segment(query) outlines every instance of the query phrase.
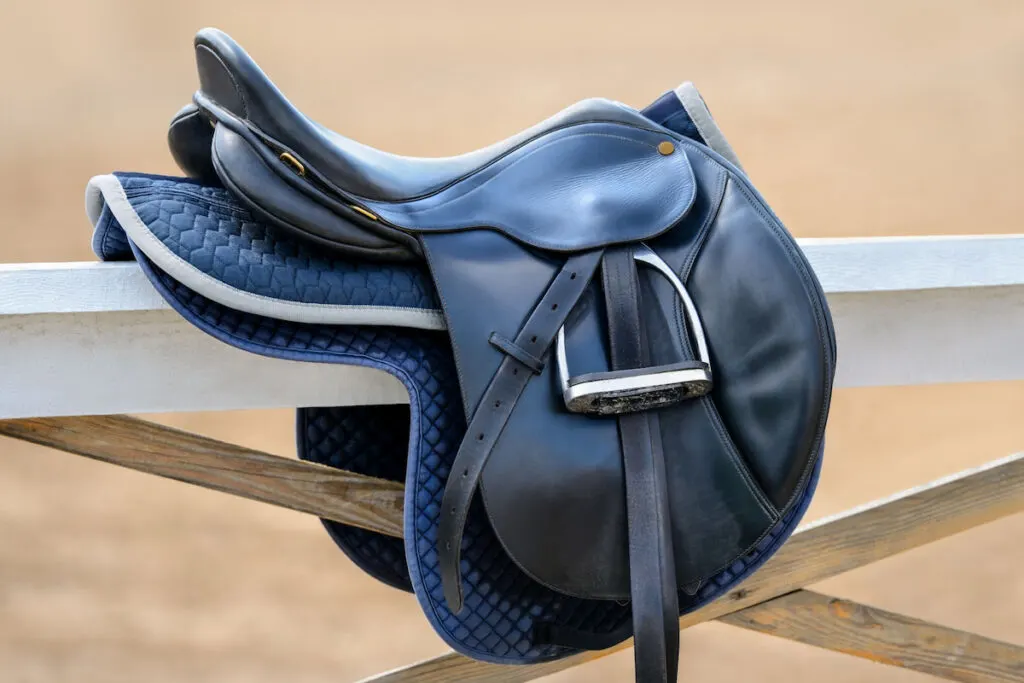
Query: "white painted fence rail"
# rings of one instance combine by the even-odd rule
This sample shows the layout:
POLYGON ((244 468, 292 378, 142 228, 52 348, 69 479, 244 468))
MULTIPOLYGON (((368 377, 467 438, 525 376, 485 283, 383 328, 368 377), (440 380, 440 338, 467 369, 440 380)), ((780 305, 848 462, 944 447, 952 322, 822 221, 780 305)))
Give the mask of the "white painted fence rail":
MULTIPOLYGON (((382 403, 407 401, 402 385, 382 372, 352 367, 277 361, 236 350, 201 333, 165 305, 134 263, 0 265, 0 434, 400 537, 404 494, 402 485, 220 442, 116 413, 382 403)), ((976 683, 1024 683, 1024 647, 808 591, 806 586, 918 546, 1024 510, 1024 453, 1020 453, 803 527, 774 557, 739 589, 680 619, 684 628, 710 619, 946 679, 976 683)), ((828 294, 839 345, 839 387, 1024 379, 1024 235, 1002 236, 805 240, 801 243, 828 294)), ((450 653, 375 676, 363 683, 421 683, 425 681, 526 682, 629 647, 628 641, 609 650, 585 653, 531 667, 499 667, 450 653)))
MULTIPOLYGON (((383 372, 354 367, 304 364, 263 358, 229 347, 201 333, 167 307, 133 263, 0 264, 0 403, 0 418, 406 402, 405 388, 383 372)), ((839 351, 837 386, 874 386, 1024 379, 1024 235, 800 240, 826 291, 835 322, 839 351)))

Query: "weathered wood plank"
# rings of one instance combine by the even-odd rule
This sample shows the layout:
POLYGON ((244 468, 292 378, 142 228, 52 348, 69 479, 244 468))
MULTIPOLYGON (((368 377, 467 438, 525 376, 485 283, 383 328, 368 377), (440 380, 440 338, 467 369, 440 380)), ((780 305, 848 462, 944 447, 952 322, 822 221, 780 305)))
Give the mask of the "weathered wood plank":
MULTIPOLYGON (((402 489, 397 484, 247 449, 126 416, 0 420, 0 433, 111 463, 251 498, 396 536, 401 534, 402 489)), ((829 577, 1024 509, 1024 452, 811 524, 799 530, 767 565, 735 591, 679 622, 683 628, 750 608, 829 577)), ((377 681, 526 681, 602 657, 629 646, 628 642, 614 648, 528 668, 483 664, 452 653, 366 680, 377 681)))
POLYGON ((1024 682, 1024 647, 1019 646, 807 590, 799 590, 719 618, 724 623, 885 664, 929 674, 943 679, 967 683, 1024 682))
POLYGON ((399 537, 402 533, 403 488, 401 484, 365 476, 317 464, 272 455, 127 416, 89 416, 69 418, 43 418, 0 421, 0 434, 137 470, 276 505, 399 537))
MULTIPOLYGON (((1024 510, 1024 452, 933 482, 816 522, 800 529, 767 564, 737 589, 702 609, 681 618, 680 627, 685 628, 733 613, 842 573, 1024 510)), ((394 683, 415 681, 419 683, 482 681, 493 683, 517 683, 543 677, 606 656, 630 646, 631 640, 607 650, 586 653, 554 662, 528 667, 503 666, 479 662, 451 653, 366 679, 363 683, 394 683)))

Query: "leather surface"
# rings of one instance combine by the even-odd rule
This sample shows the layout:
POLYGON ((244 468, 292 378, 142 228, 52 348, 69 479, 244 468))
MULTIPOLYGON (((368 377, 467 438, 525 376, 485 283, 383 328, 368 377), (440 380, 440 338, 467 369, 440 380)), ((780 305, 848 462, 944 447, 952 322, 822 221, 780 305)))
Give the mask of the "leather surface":
MULTIPOLYGON (((612 644, 629 636, 629 606, 615 602, 574 598, 553 592, 524 573, 501 544, 479 499, 468 517, 462 564, 474 570, 465 576, 466 608, 461 615, 450 614, 441 592, 435 545, 440 498, 453 456, 466 430, 451 348, 445 334, 400 329, 306 325, 231 311, 198 295, 153 268, 141 258, 144 270, 162 295, 187 319, 222 341, 253 352, 299 360, 370 365, 395 374, 410 388, 410 413, 396 414, 395 406, 301 410, 300 423, 317 425, 300 443, 302 456, 376 475, 384 465, 372 457, 407 458, 404 548, 410 581, 428 619, 444 640, 458 651, 477 658, 504 663, 528 663, 563 657, 578 650, 553 643, 555 633, 606 634, 612 644), (353 423, 408 436, 407 453, 400 453, 398 441, 364 450, 368 432, 351 427, 353 423), (330 434, 341 441, 319 437, 330 434)), ((188 181, 135 175, 124 181, 140 207, 158 207, 145 212, 146 220, 172 246, 178 239, 189 246, 172 247, 200 262, 215 263, 220 237, 197 247, 194 235, 207 235, 210 222, 256 235, 275 232, 218 188, 204 188, 188 181), (184 202, 189 207, 166 211, 184 202), (166 228, 173 216, 176 230, 166 228)), ((814 469, 804 481, 798 499, 747 552, 690 591, 680 593, 680 612, 691 611, 729 590, 762 564, 792 532, 809 502, 820 466, 820 453, 813 456, 814 469)), ((375 543, 392 544, 396 539, 355 537, 346 532, 333 537, 362 566, 390 584, 402 583, 404 568, 385 553, 374 561, 375 543)), ((119 260, 133 257, 130 243, 107 209, 96 220, 93 244, 101 258, 119 260)), ((674 267, 684 270, 695 241, 693 234, 673 240, 675 230, 659 240, 672 246, 674 267)), ((702 226, 714 212, 708 197, 699 197, 692 220, 702 226)), ((694 165, 702 184, 714 186, 714 168, 701 162, 694 165)), ((573 312, 577 322, 569 335, 585 334, 586 306, 573 312)), ((244 250, 224 252, 223 270, 230 270, 230 260, 249 260, 244 250)), ((295 296, 313 300, 323 295, 319 287, 295 289, 295 296)), ((364 297, 359 287, 334 294, 340 302, 347 296, 364 297)), ((264 285, 253 279, 241 279, 238 284, 261 291, 264 285)), ((381 263, 365 267, 387 274, 381 263)), ((578 352, 573 358, 582 370, 584 358, 578 352)), ((230 243, 241 233, 228 233, 223 238, 230 243)), ((395 463, 388 464, 392 477, 397 476, 395 463)), ((650 279, 649 285, 657 286, 661 279, 650 279)))
MULTIPOLYGON (((623 485, 615 424, 558 412, 557 399, 544 398, 554 382, 551 371, 530 386, 508 428, 524 440, 510 445, 499 443, 484 473, 482 487, 489 514, 509 552, 537 579, 572 594, 624 599, 628 598, 628 566, 605 560, 627 545, 625 515, 620 503, 623 485), (542 538, 534 530, 545 528, 542 538)), ((716 377, 715 397, 667 409, 662 436, 669 459, 676 568, 682 585, 703 581, 752 544, 778 514, 751 472, 751 466, 725 429, 715 400, 722 392, 743 391, 743 384, 733 389, 716 377)), ((728 175, 708 158, 695 153, 693 166, 702 190, 685 221, 655 243, 660 253, 685 279, 709 235, 717 231, 728 175)), ((655 365, 696 358, 682 329, 682 317, 674 294, 664 278, 641 269, 641 280, 645 293, 644 317, 655 365)), ((607 326, 600 307, 592 297, 578 305, 567 329, 568 358, 574 374, 608 370, 608 349, 602 344, 607 326)), ((468 280, 462 290, 474 298, 489 296, 488 271, 465 264, 452 267, 468 280)), ((479 253, 484 264, 499 258, 500 241, 480 236, 466 246, 466 262, 479 253)), ((770 416, 764 416, 749 428, 771 430, 770 416)), ((468 397, 475 396, 475 377, 463 377, 468 397)), ((697 299, 699 311, 719 304, 714 298, 697 299)), ((545 277, 537 272, 518 276, 521 282, 530 283, 545 277)), ((805 465, 789 450, 775 453, 805 465)), ((487 301, 487 309, 505 304, 499 301, 487 301)), ((787 367, 787 357, 778 358, 779 367, 787 367)), ((780 261, 776 267, 792 267, 780 261)), ((482 354, 491 353, 478 344, 482 354)))
MULTIPOLYGON (((676 681, 679 649, 677 578, 673 554, 671 516, 669 508, 669 483, 666 476, 665 453, 661 437, 661 410, 648 410, 622 414, 617 417, 620 449, 622 457, 628 539, 628 556, 636 680, 648 683, 676 681)), ((632 246, 606 252, 602 261, 603 288, 607 319, 611 370, 626 371, 650 366, 650 355, 642 314, 640 283, 632 246)))
MULTIPOLYGON (((410 233, 462 230, 488 226, 531 246, 546 250, 573 251, 651 238, 667 230, 689 210, 696 190, 687 155, 673 149, 665 154, 658 146, 671 140, 662 133, 632 124, 605 122, 574 123, 547 130, 436 192, 403 201, 378 201, 331 189, 301 176, 277 158, 277 152, 259 141, 259 133, 211 103, 205 109, 219 121, 212 148, 213 164, 222 182, 257 211, 306 238, 330 243, 357 256, 366 257, 368 233, 374 233, 412 253, 410 233), (318 210, 336 213, 341 226, 327 220, 308 227, 318 210), (364 214, 367 209, 380 219, 367 220, 364 214)), ((305 167, 304 174, 319 177, 313 167, 305 167)))
MULTIPOLYGON (((602 251, 592 251, 569 258, 545 287, 543 293, 532 307, 510 344, 520 351, 510 354, 505 352, 508 343, 494 344, 495 332, 488 336, 488 342, 504 355, 473 410, 467 408, 468 436, 460 446, 453 465, 453 475, 447 484, 441 506, 438 550, 441 566, 441 576, 447 602, 456 613, 463 607, 459 558, 463 526, 481 474, 498 440, 510 438, 506 428, 531 378, 541 373, 544 367, 536 360, 549 347, 596 271, 602 255, 602 251), (520 359, 525 356, 534 360, 528 362, 520 359)), ((441 235, 425 241, 436 282, 444 301, 454 348, 461 364, 460 375, 471 374, 477 377, 479 368, 468 365, 460 350, 477 338, 464 335, 467 319, 474 324, 494 319, 480 314, 478 308, 450 302, 466 294, 462 277, 452 277, 452 265, 461 265, 461 260, 451 258, 451 249, 460 249, 463 236, 441 235)), ((505 311, 490 310, 498 319, 505 311)))
MULTIPOLYGON (((629 596, 629 571, 621 550, 627 546, 625 511, 621 504, 624 485, 615 422, 593 420, 590 416, 557 414, 552 399, 544 400, 555 380, 550 372, 531 384, 507 430, 521 437, 518 443, 499 443, 483 475, 482 490, 491 519, 511 554, 537 579, 571 594, 624 600, 629 596)), ((662 410, 662 435, 672 487, 671 493, 676 566, 681 586, 706 578, 756 541, 775 516, 750 478, 746 463, 722 428, 712 399, 702 399, 662 410)), ((568 358, 584 357, 583 347, 602 332, 595 316, 583 316, 567 337, 568 358), (583 323, 589 317, 596 322, 583 323)), ((655 325, 650 308, 644 308, 649 325, 655 325)))
MULTIPOLYGON (((211 165, 223 189, 146 176, 107 177, 105 193, 129 227, 125 237, 89 195, 96 245, 123 259, 126 245, 157 289, 183 317, 219 340, 245 350, 297 361, 367 365, 394 374, 409 390, 409 411, 365 409, 366 421, 406 428, 404 567, 391 540, 330 525, 331 535, 360 566, 393 586, 411 586, 434 629, 458 651, 489 661, 520 663, 562 657, 580 647, 604 647, 637 632, 637 675, 651 681, 675 678, 675 618, 738 582, 776 550, 803 513, 817 476, 834 369, 835 341, 822 291, 798 247, 739 168, 688 135, 687 117, 665 96, 643 114, 609 101, 587 101, 492 148, 445 160, 413 160, 366 148, 314 124, 296 110, 228 37, 208 30, 196 38, 201 91, 173 120, 168 142, 187 173, 208 178, 211 165), (608 418, 571 413, 563 406, 551 360, 551 338, 563 322, 574 373, 689 362, 695 346, 676 293, 660 275, 630 264, 619 247, 648 245, 691 290, 711 351, 713 392, 672 407, 608 418), (422 290, 444 309, 447 333, 388 327, 377 306, 355 326, 351 319, 287 317, 312 305, 343 306, 355 295, 343 278, 360 266, 389 275, 422 273, 393 262, 427 256, 430 273, 422 290), (280 249, 309 254, 308 262, 252 260, 280 249), (593 268, 607 247, 601 280, 590 281, 593 268), (215 122, 213 138, 199 123, 215 122)), ((344 441, 334 463, 400 476, 400 440, 381 440, 380 449, 360 448, 359 412, 318 410, 299 413, 299 451, 312 458, 330 434, 344 441), (367 461, 373 451, 389 462, 367 461)), ((702 107, 703 130, 718 130, 702 107)), ((384 284, 374 292, 398 293, 384 284)))
MULTIPOLYGON (((217 128, 211 147, 211 162, 220 181, 265 219, 355 257, 388 260, 418 257, 414 241, 402 232, 453 230, 490 226, 537 248, 571 251, 647 238, 665 230, 684 213, 693 193, 684 155, 659 156, 655 147, 666 138, 652 138, 650 119, 620 103, 596 99, 580 102, 553 117, 488 148, 446 159, 417 159, 389 154, 347 139, 309 120, 282 95, 244 50, 222 32, 206 28, 195 37, 200 84, 194 103, 217 128), (301 165, 300 172, 279 158, 286 152, 301 165), (368 208, 385 221, 369 220, 356 204, 368 208), (565 221, 567 215, 579 216, 579 221, 565 221)), ((195 151, 207 134, 194 131, 192 110, 173 121, 170 137, 173 155, 188 175, 206 178, 207 168, 195 151)))
POLYGON ((827 308, 822 305, 794 306, 792 302, 817 299, 820 289, 810 269, 780 224, 765 208, 752 200, 751 190, 734 177, 725 192, 718 217, 690 277, 690 291, 702 314, 716 380, 715 402, 724 427, 744 457, 754 477, 777 510, 785 508, 807 472, 806 464, 791 455, 813 450, 823 431, 834 371, 827 308), (743 263, 742 273, 729 265, 743 263))
POLYGON ((311 200, 307 193, 311 188, 301 181, 286 175, 283 183, 273 166, 281 164, 277 159, 267 159, 259 153, 259 148, 225 126, 218 126, 211 142, 211 163, 221 182, 263 219, 302 234, 326 247, 343 241, 347 255, 364 259, 386 261, 414 260, 420 252, 411 237, 383 227, 358 215, 347 205, 321 193, 316 193, 316 200, 311 200))
POLYGON ((584 123, 557 129, 526 144, 448 188, 421 199, 402 202, 366 202, 367 207, 392 224, 417 232, 446 232, 484 227, 496 229, 514 240, 547 251, 571 252, 651 239, 672 227, 688 213, 695 195, 694 179, 686 154, 678 149, 663 155, 658 146, 671 138, 663 133, 613 123, 584 123))
POLYGON ((597 97, 580 102, 534 127, 489 147, 458 156, 442 158, 416 158, 387 153, 351 140, 312 121, 293 106, 241 46, 221 31, 209 28, 198 32, 195 42, 201 92, 239 119, 251 122, 253 128, 262 132, 273 146, 290 152, 337 191, 372 200, 400 201, 432 193, 481 168, 528 139, 562 126, 589 121, 618 121, 644 126, 648 121, 637 112, 619 103, 597 97))
POLYGON ((200 112, 196 105, 189 103, 175 114, 168 129, 168 145, 175 162, 188 176, 208 185, 219 185, 218 177, 213 165, 210 150, 213 138, 214 130, 200 112))

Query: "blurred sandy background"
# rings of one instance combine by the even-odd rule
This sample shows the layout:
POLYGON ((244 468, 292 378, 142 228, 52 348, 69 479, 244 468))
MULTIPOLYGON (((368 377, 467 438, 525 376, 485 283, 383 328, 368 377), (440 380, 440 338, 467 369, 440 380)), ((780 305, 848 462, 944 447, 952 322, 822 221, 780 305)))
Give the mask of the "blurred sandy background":
MULTIPOLYGON (((301 108, 330 127, 389 150, 414 155, 452 155, 502 138, 585 96, 604 95, 640 107, 684 79, 695 80, 756 183, 797 236, 865 236, 946 233, 1023 232, 1024 4, 1017 0, 880 0, 842 3, 790 0, 700 3, 545 2, 296 2, 185 0, 171 3, 38 1, 0 4, 0 262, 92 260, 81 195, 88 176, 116 169, 175 173, 164 143, 165 125, 196 87, 190 38, 203 25, 218 25, 243 43, 301 108)), ((8 440, 0 441, 0 681, 275 681, 349 681, 445 651, 410 598, 365 578, 336 550, 315 519, 8 440)), ((834 401, 823 482, 808 517, 815 518, 1024 448, 1024 387, 1020 383, 840 391, 834 401)), ((1024 644, 1024 519, 1019 516, 825 583, 818 589, 1024 644)), ((711 623, 683 633, 681 681, 912 681, 918 676, 711 623)), ((290 411, 259 413, 158 416, 166 422, 282 454, 293 455, 290 411)), ((631 676, 631 652, 555 677, 560 681, 625 680, 631 676)))

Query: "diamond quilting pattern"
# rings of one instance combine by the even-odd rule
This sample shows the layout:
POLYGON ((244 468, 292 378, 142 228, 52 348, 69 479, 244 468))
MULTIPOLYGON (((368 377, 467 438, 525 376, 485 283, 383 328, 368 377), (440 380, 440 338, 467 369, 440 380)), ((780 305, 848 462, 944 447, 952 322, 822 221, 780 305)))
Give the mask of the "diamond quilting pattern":
POLYGON ((237 289, 273 298, 316 304, 400 307, 439 310, 434 288, 423 266, 416 264, 378 264, 348 260, 323 248, 290 238, 275 226, 259 221, 224 189, 204 186, 182 179, 123 173, 117 175, 132 206, 153 234, 179 257, 211 276, 237 289))
POLYGON ((443 638, 462 653, 479 658, 507 662, 538 662, 575 652, 560 646, 533 642, 533 622, 554 620, 581 607, 589 610, 614 609, 628 616, 628 609, 612 603, 579 600, 557 595, 524 575, 504 551, 489 524, 479 498, 474 503, 466 528, 463 554, 467 609, 455 616, 445 607, 435 550, 438 517, 443 485, 465 429, 451 349, 444 333, 397 329, 309 325, 276 320, 230 310, 197 294, 156 269, 141 253, 135 254, 160 291, 177 311, 203 330, 225 342, 253 352, 315 362, 341 362, 370 365, 395 374, 410 389, 412 433, 406 477, 406 555, 415 592, 427 616, 443 638))
MULTIPOLYGON (((362 406, 298 409, 297 414, 297 437, 299 458, 392 481, 404 482, 408 450, 409 408, 405 405, 391 406, 362 406)), ((405 557, 403 540, 328 520, 321 520, 328 532, 342 550, 363 570, 386 584, 409 592, 413 590, 405 557)))

